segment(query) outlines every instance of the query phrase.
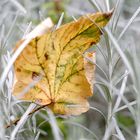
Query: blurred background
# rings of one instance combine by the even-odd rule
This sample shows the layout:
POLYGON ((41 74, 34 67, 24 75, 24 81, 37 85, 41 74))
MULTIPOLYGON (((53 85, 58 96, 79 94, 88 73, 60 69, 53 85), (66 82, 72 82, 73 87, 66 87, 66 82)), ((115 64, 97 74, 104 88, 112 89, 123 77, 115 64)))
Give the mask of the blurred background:
MULTIPOLYGON (((97 64, 95 77, 94 94, 89 100, 91 106, 89 111, 79 116, 56 116, 57 127, 59 128, 61 132, 59 132, 61 139, 68 140, 102 140, 119 140, 133 140, 138 139, 139 126, 136 121, 140 120, 138 113, 140 111, 137 105, 139 94, 139 64, 140 30, 140 0, 0 0, 0 65, 0 75, 4 70, 6 64, 12 55, 16 42, 21 39, 26 32, 25 31, 29 32, 41 22, 48 17, 50 17, 56 25, 64 12, 62 24, 66 23, 78 18, 78 17, 87 13, 91 13, 101 11, 105 12, 115 8, 114 14, 108 26, 109 31, 112 33, 110 37, 106 31, 102 37, 100 43, 91 48, 96 48, 97 56, 96 64, 97 64), (133 70, 134 76, 128 74, 127 66, 127 62, 122 57, 125 56, 130 64, 129 64, 133 70), (121 50, 120 52, 114 47, 116 42, 118 43, 121 50), (117 41, 112 44, 114 37, 117 41), (123 84, 126 88, 122 89, 123 84), (121 92, 124 96, 120 96, 121 92), (118 97, 120 97, 120 103, 118 98, 118 97), (125 54, 119 54, 122 52, 125 54), (127 75, 127 80, 125 79, 127 75)), ((48 114, 43 110, 31 116, 25 125, 21 128, 16 137, 17 140, 31 139, 40 140, 59 140, 59 136, 55 139, 53 128, 48 120, 48 114)), ((1 130, 0 138, 10 139, 10 136, 15 126, 7 129, 3 129, 3 124, 7 123, 13 118, 21 116, 25 111, 27 109, 28 103, 20 102, 15 103, 11 96, 9 101, 9 95, 11 92, 10 87, 8 87, 6 83, 2 92, 3 94, 0 101, 1 103, 1 130), (12 107, 8 107, 12 105, 12 107)), ((13 75, 11 74, 10 78, 8 79, 9 85, 12 84, 13 75)))

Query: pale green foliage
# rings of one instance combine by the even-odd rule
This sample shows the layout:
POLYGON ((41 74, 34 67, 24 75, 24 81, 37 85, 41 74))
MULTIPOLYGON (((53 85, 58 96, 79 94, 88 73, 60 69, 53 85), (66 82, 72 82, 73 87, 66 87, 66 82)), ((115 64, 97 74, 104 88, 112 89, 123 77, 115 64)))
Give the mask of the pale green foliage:
MULTIPOLYGON (((49 122, 52 129, 53 139, 58 140, 63 139, 67 136, 67 140, 109 140, 109 136, 111 139, 128 140, 140 140, 140 78, 139 74, 140 66, 140 38, 140 27, 139 29, 140 21, 139 15, 140 9, 140 0, 91 0, 87 1, 83 0, 72 0, 66 2, 65 8, 65 12, 76 20, 76 17, 84 13, 96 11, 106 11, 114 8, 114 14, 110 23, 104 31, 104 34, 101 41, 97 46, 96 77, 94 88, 94 95, 90 102, 91 107, 90 111, 78 117, 72 117, 68 118, 64 116, 64 120, 58 121, 54 118, 59 118, 63 116, 54 116, 51 112, 47 112, 47 109, 43 109, 45 112, 39 111, 29 117, 25 114, 33 109, 34 105, 23 101, 16 101, 11 95, 11 89, 13 82, 14 75, 13 72, 13 68, 11 67, 3 86, 0 81, 0 131, 0 139, 9 139, 13 140, 15 136, 17 140, 42 140, 41 135, 47 139, 51 129, 44 130, 42 127, 49 122), (15 119, 19 116, 23 117, 17 126, 12 126, 11 128, 5 129, 4 124, 9 124, 10 121, 15 119), (36 121, 41 117, 41 122, 36 121)), ((49 2, 50 6, 43 0, 0 0, 0 18, 1 16, 0 25, 0 74, 7 70, 6 64, 11 63, 12 49, 14 46, 15 42, 28 32, 40 21, 40 19, 46 18, 48 10, 44 8, 45 6, 50 8, 52 3, 49 2)), ((58 23, 58 27, 62 21, 63 15, 62 15, 58 23)))

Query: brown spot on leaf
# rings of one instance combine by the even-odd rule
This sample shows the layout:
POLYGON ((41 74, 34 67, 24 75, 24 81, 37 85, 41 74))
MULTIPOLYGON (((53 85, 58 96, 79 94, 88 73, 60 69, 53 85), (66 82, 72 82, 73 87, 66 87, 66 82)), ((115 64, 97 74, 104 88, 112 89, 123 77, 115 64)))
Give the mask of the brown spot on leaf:
POLYGON ((33 72, 32 75, 32 79, 35 80, 39 77, 39 74, 35 72, 33 72))
POLYGON ((19 68, 15 69, 18 71, 16 72, 21 72, 21 69, 19 68))
POLYGON ((45 53, 45 57, 47 61, 49 57, 47 53, 45 53))

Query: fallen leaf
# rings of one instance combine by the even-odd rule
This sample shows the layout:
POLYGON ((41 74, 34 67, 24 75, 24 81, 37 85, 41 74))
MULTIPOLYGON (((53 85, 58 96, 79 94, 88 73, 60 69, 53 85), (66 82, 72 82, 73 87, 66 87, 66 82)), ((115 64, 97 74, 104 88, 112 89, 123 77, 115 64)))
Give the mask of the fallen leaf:
MULTIPOLYGON (((57 30, 51 29, 46 33, 31 40, 30 42, 22 52, 15 62, 14 67, 15 68, 16 82, 14 88, 13 94, 20 99, 35 102, 41 105, 48 105, 48 107, 52 109, 53 112, 57 114, 76 115, 86 112, 89 108, 89 104, 87 98, 92 95, 93 79, 94 76, 90 76, 94 73, 95 66, 90 64, 84 59, 82 54, 92 45, 98 43, 100 39, 100 35, 102 34, 101 28, 105 26, 108 22, 113 12, 109 12, 107 13, 102 13, 88 14, 80 18, 76 21, 60 26, 57 30)), ((95 56, 95 53, 92 54, 95 56)))
POLYGON ((96 52, 94 51, 90 52, 85 52, 84 57, 84 63, 85 75, 87 79, 89 84, 90 84, 91 91, 93 92, 93 88, 95 76, 95 66, 96 56, 96 52))

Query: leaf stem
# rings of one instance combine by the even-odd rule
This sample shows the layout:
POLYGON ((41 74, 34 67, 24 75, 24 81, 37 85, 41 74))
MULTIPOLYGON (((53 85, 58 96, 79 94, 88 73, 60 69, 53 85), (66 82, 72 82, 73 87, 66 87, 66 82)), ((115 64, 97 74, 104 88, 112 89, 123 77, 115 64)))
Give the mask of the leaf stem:
MULTIPOLYGON (((30 116, 36 112, 42 109, 42 108, 46 108, 44 107, 49 106, 47 105, 49 104, 40 106, 29 113, 28 116, 30 116)), ((22 118, 17 118, 9 124, 4 127, 7 128, 8 128, 12 126, 12 125, 16 125, 20 120, 22 118)))

